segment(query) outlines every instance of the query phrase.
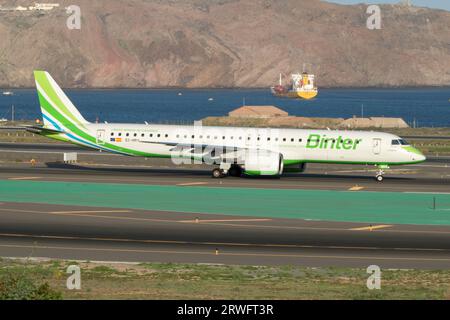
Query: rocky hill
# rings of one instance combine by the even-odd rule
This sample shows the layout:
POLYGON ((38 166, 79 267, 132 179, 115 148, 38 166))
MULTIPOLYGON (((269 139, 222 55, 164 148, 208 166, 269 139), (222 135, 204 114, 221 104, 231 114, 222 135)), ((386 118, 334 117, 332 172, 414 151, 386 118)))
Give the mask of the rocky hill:
MULTIPOLYGON (((314 0, 76 0, 82 11, 82 30, 69 30, 66 26, 67 15, 64 8, 74 2, 53 0, 60 3, 61 7, 45 13, 26 11, 0 11, 0 87, 33 87, 32 69, 47 69, 63 86, 70 87, 266 87, 277 81, 279 72, 287 74, 302 69, 304 62, 317 76, 319 86, 404 86, 450 85, 450 12, 394 5, 382 5, 382 30, 367 30, 366 25, 366 5, 345 6, 314 0)), ((2 6, 29 6, 35 1, 3 0, 2 6)))

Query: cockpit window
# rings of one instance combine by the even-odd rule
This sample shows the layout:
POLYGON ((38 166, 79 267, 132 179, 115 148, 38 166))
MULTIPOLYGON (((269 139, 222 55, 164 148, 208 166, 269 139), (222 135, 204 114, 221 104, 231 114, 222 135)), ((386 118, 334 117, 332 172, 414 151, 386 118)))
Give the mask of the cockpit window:
POLYGON ((406 140, 402 139, 397 139, 399 140, 392 140, 392 145, 409 145, 409 144, 406 140))

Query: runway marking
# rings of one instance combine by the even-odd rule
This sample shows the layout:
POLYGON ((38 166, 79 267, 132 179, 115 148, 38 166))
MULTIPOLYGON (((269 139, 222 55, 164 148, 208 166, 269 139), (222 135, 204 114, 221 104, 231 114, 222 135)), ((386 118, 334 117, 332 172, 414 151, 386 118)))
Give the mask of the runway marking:
MULTIPOLYGON (((148 178, 147 180, 128 178, 130 180, 121 180, 118 178, 91 178, 83 176, 84 177, 66 177, 62 178, 51 176, 54 175, 58 175, 60 171, 55 170, 55 173, 50 173, 46 174, 46 177, 42 177, 43 181, 61 182, 68 181, 96 183, 97 182, 108 182, 128 184, 133 184, 158 185, 154 183, 159 183, 159 185, 171 185, 171 181, 167 179, 175 180, 171 177, 164 180, 152 180, 150 184, 148 178)), ((299 184, 299 182, 295 180, 286 180, 290 184, 273 184, 265 186, 261 186, 261 184, 244 184, 235 179, 236 185, 232 185, 226 184, 208 185, 208 187, 215 188, 222 188, 245 187, 259 189, 268 189, 281 188, 291 190, 310 190, 312 186, 319 190, 339 190, 338 186, 330 188, 313 182, 306 184, 299 184)), ((381 191, 404 192, 399 187, 392 187, 383 186, 381 191)), ((422 193, 413 191, 405 193, 422 193)), ((436 193, 439 194, 447 194, 445 193, 436 193)), ((375 193, 379 191, 371 191, 375 193)))
POLYGON ((379 229, 392 227, 392 225, 374 225, 376 226, 360 227, 356 228, 352 228, 349 230, 360 231, 370 231, 379 229))
POLYGON ((11 178, 7 179, 9 180, 30 180, 41 179, 41 177, 13 177, 11 178))
POLYGON ((176 185, 179 186, 189 186, 202 185, 206 185, 209 183, 207 182, 191 182, 189 183, 181 183, 176 185))
POLYGON ((176 222, 185 223, 206 223, 225 222, 260 222, 271 221, 274 219, 267 219, 263 218, 265 219, 232 219, 212 220, 204 220, 200 219, 192 220, 180 220, 176 222))
POLYGON ((139 221, 156 222, 167 222, 178 223, 177 221, 173 220, 156 219, 148 218, 125 217, 117 216, 92 215, 88 214, 73 213, 65 213, 47 212, 27 210, 13 209, 0 209, 0 211, 9 212, 29 213, 40 214, 54 215, 65 216, 79 217, 100 218, 108 219, 125 220, 139 221))
MULTIPOLYGON (((28 210, 14 209, 0 208, 0 212, 4 212, 8 213, 12 212, 40 214, 51 215, 70 216, 94 218, 100 218, 121 220, 144 221, 149 222, 172 223, 180 223, 179 220, 172 220, 149 218, 122 217, 118 216, 112 216, 94 215, 84 214, 62 213, 55 213, 38 211, 28 210)), ((225 223, 210 222, 203 225, 223 226, 243 228, 259 228, 274 229, 297 230, 333 231, 355 231, 353 230, 344 228, 320 227, 283 226, 271 225, 240 224, 225 223)), ((449 235, 450 231, 417 230, 400 230, 377 230, 377 232, 415 234, 438 234, 449 235)), ((203 212, 198 214, 204 214, 203 212)))
MULTIPOLYGON (((406 257, 388 257, 382 256, 378 257, 370 256, 355 256, 321 255, 286 254, 275 254, 253 253, 241 253, 221 252, 219 256, 221 256, 266 257, 302 258, 317 259, 331 259, 335 260, 342 259, 386 260, 397 261, 423 261, 438 262, 436 261, 446 262, 450 261, 450 259, 444 258, 428 258, 406 257)), ((0 247, 11 248, 34 249, 66 250, 91 251, 99 252, 100 251, 118 252, 145 253, 168 254, 191 255, 202 255, 217 256, 213 250, 209 251, 188 251, 166 250, 153 250, 131 249, 100 248, 84 247, 51 246, 42 246, 34 245, 36 246, 24 245, 0 245, 0 247)))
POLYGON ((70 236, 33 235, 8 233, 0 233, 0 237, 28 238, 39 239, 73 240, 114 242, 135 243, 167 244, 212 246, 247 247, 279 248, 289 248, 312 249, 326 249, 361 250, 380 250, 403 251, 445 252, 450 250, 445 249, 427 248, 392 248, 370 247, 335 246, 317 246, 309 245, 287 244, 269 244, 226 242, 202 242, 174 240, 163 240, 141 239, 113 238, 84 237, 70 236))
POLYGON ((364 187, 356 185, 348 189, 350 191, 358 191, 364 189, 364 187))
POLYGON ((56 211, 50 212, 48 213, 55 214, 73 214, 92 213, 126 213, 133 212, 130 210, 101 210, 97 211, 56 211))

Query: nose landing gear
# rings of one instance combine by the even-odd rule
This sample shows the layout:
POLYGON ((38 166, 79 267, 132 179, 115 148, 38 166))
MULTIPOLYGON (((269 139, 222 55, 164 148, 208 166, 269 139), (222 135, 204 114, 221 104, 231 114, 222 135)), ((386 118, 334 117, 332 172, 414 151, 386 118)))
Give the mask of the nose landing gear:
POLYGON ((385 179, 384 178, 385 173, 383 169, 389 169, 389 166, 385 165, 377 165, 378 169, 378 170, 376 174, 375 178, 377 182, 381 182, 385 179))
POLYGON ((381 173, 377 173, 376 177, 375 177, 378 182, 382 182, 384 179, 383 173, 384 174, 380 169, 381 173))

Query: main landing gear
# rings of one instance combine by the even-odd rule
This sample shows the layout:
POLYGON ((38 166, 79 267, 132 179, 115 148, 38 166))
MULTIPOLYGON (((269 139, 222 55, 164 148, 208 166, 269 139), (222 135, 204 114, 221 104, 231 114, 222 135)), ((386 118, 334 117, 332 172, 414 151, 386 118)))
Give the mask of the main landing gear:
POLYGON ((214 168, 216 169, 213 169, 212 173, 212 177, 215 178, 221 178, 225 177, 224 171, 223 170, 219 168, 214 168))
POLYGON ((223 178, 227 176, 228 175, 234 177, 240 177, 242 174, 242 167, 236 164, 229 165, 231 164, 221 164, 219 168, 217 168, 213 169, 212 173, 212 177, 215 178, 223 178))

